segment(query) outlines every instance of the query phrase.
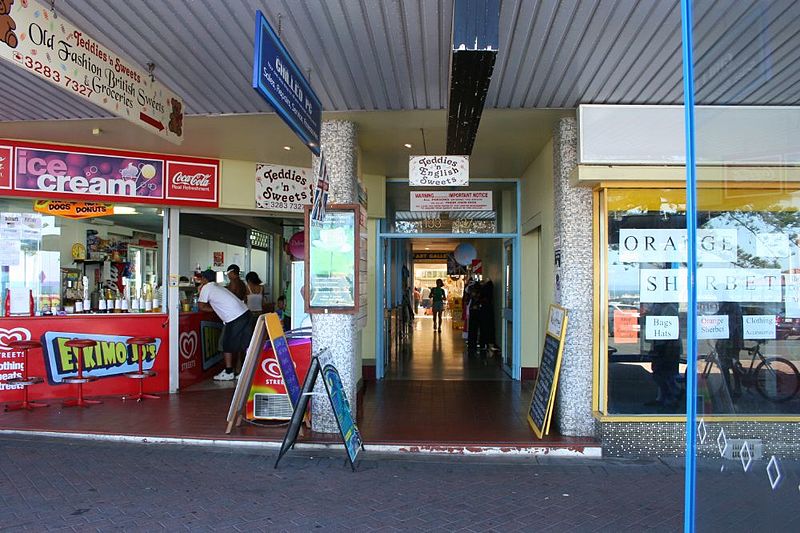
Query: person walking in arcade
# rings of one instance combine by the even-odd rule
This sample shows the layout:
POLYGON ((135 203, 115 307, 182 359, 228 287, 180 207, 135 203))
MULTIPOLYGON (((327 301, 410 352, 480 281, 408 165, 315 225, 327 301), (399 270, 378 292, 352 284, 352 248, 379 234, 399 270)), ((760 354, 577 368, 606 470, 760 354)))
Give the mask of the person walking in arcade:
POLYGON ((441 279, 436 279, 436 287, 432 288, 430 292, 430 296, 432 301, 433 317, 433 330, 441 332, 442 315, 446 298, 446 294, 443 288, 444 284, 441 279))

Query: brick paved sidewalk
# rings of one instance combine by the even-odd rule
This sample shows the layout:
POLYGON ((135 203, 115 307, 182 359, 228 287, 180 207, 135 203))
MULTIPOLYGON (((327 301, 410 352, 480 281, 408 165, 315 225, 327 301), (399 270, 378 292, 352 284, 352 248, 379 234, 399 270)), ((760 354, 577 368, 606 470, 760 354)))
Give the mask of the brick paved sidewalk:
MULTIPOLYGON (((319 453, 291 450, 274 471, 275 452, 192 446, 140 445, 26 437, 0 438, 0 528, 4 531, 57 529, 81 531, 228 530, 233 531, 276 530, 371 530, 561 531, 680 530, 682 526, 683 474, 680 461, 644 461, 529 458, 505 458, 363 455, 357 473, 351 473, 342 450, 319 453)), ((736 530, 759 518, 759 506, 777 503, 756 497, 751 490, 732 514, 719 498, 705 493, 698 505, 720 514, 714 524, 736 530)), ((775 523, 798 531, 796 475, 791 500, 764 516, 775 523)), ((717 466, 705 468, 709 474, 725 476, 725 491, 746 480, 732 468, 720 475, 717 466)))

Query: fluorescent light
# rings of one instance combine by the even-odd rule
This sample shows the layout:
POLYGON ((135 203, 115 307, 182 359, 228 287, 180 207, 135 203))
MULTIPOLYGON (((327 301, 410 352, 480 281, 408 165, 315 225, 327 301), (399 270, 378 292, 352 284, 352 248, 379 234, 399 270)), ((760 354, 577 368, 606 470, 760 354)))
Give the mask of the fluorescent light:
POLYGON ((114 214, 119 215, 130 215, 139 214, 135 207, 127 206, 114 206, 113 210, 114 214))
POLYGON ((413 147, 412 146, 410 143, 406 143, 405 142, 404 147, 409 149, 413 147))
POLYGON ((291 146, 285 145, 287 146, 283 146, 283 149, 287 151, 289 151, 293 148, 291 146))

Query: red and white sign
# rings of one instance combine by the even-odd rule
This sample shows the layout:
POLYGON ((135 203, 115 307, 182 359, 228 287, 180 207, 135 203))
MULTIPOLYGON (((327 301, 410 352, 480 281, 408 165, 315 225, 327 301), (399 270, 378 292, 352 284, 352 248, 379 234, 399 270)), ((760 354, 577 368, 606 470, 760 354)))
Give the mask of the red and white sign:
POLYGON ((14 350, 7 344, 17 341, 26 341, 31 339, 31 334, 30 330, 20 327, 4 328, 0 326, 0 391, 9 390, 21 390, 24 386, 17 384, 6 384, 4 380, 17 378, 21 378, 24 374, 25 368, 24 352, 14 350))
POLYGON ((191 312, 180 314, 178 343, 179 353, 179 388, 184 389, 198 382, 208 379, 215 373, 219 371, 218 364, 222 362, 222 355, 218 348, 218 342, 221 334, 222 324, 215 314, 208 312, 191 312))
POLYGON ((7 140, 0 140, 0 187, 5 195, 52 199, 60 199, 107 202, 111 199, 118 201, 123 198, 127 201, 146 204, 218 207, 219 175, 219 160, 96 148, 69 146, 7 140))
POLYGON ((410 211, 492 211, 492 191, 412 191, 410 201, 410 211))
POLYGON ((11 189, 11 178, 13 170, 13 148, 9 146, 0 146, 0 190, 11 189))
POLYGON ((218 164, 207 164, 167 161, 167 179, 166 198, 170 200, 205 202, 217 204, 217 176, 218 164))
POLYGON ((472 271, 473 274, 481 274, 481 276, 483 272, 482 265, 482 260, 478 259, 473 259, 471 263, 472 271))

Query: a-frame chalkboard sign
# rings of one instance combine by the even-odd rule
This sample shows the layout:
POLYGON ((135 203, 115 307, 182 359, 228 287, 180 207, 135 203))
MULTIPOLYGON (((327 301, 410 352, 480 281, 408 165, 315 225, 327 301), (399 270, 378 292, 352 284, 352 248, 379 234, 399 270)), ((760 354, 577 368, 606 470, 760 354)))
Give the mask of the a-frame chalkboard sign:
POLYGON ((555 400, 567 325, 567 309, 554 305, 550 305, 542 354, 536 381, 527 419, 534 432, 540 439, 549 432, 555 400))
POLYGON ((351 409, 338 372, 334 365, 330 363, 322 365, 318 356, 313 356, 307 375, 302 387, 298 404, 294 406, 294 411, 275 463, 275 469, 283 456, 289 449, 294 447, 311 395, 318 376, 322 374, 326 392, 334 413, 352 470, 355 471, 355 462, 359 451, 364 449, 362 438, 353 418, 351 409))

